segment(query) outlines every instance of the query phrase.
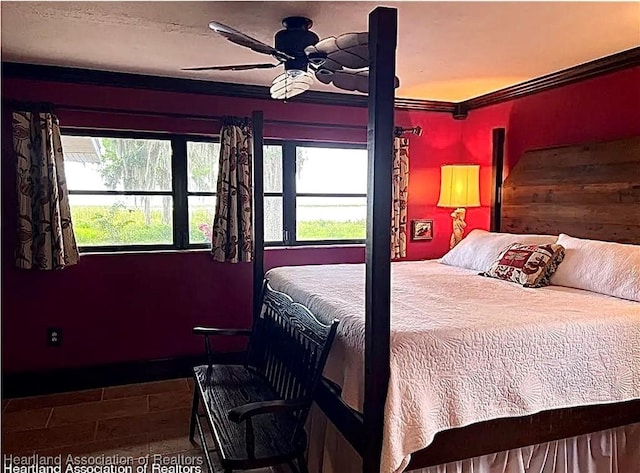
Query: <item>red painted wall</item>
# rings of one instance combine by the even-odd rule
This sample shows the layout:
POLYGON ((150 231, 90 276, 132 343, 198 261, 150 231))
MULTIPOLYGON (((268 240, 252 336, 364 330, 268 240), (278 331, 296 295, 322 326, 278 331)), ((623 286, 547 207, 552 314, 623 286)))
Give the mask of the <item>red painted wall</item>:
MULTIPOLYGON (((10 139, 3 140, 2 179, 2 329, 3 371, 28 371, 134 360, 165 358, 198 353, 201 345, 189 333, 194 324, 209 324, 243 327, 250 323, 251 266, 213 263, 206 252, 173 252, 83 256, 79 265, 57 272, 24 271, 15 269, 11 260, 15 230, 15 171, 10 151, 10 139), (46 347, 46 330, 50 325, 63 328, 64 344, 57 348, 46 347)), ((442 164, 464 162, 481 164, 481 208, 467 210, 468 229, 488 228, 491 180, 491 128, 507 127, 506 161, 511 168, 526 149, 620 138, 640 134, 640 68, 637 67, 471 112, 465 121, 456 121, 446 114, 419 112, 396 112, 397 125, 423 126, 422 137, 411 136, 408 219, 434 218, 434 241, 408 243, 408 259, 436 258, 447 252, 451 225, 449 210, 436 208, 439 190, 439 169, 442 164)), ((265 111, 265 118, 306 122, 366 124, 366 109, 219 97, 4 79, 2 94, 5 99, 36 101, 166 112, 247 115, 256 108, 265 111)), ((216 134, 216 122, 182 119, 150 118, 59 111, 62 125, 206 134, 216 134)), ((365 256, 363 247, 271 249, 266 254, 266 269, 280 265, 362 262, 365 256)), ((266 137, 357 142, 365 142, 365 132, 301 127, 265 127, 266 137)), ((236 348, 236 341, 225 341, 221 349, 236 348)), ((11 136, 4 119, 3 137, 11 136)))
MULTIPOLYGON (((191 335, 191 327, 200 324, 246 328, 250 322, 251 292, 251 265, 234 265, 214 263, 204 251, 123 254, 84 255, 78 265, 56 272, 25 271, 14 268, 11 258, 15 240, 15 169, 11 153, 11 141, 3 140, 2 215, 3 262, 2 273, 3 370, 8 372, 49 369, 136 360, 167 358, 201 352, 201 341, 191 335), (63 345, 54 349, 46 345, 46 327, 60 327, 63 331, 63 345)), ((220 97, 10 79, 4 79, 2 94, 4 99, 144 111, 197 114, 247 116, 254 110, 263 110, 266 119, 366 125, 367 109, 220 97)), ((422 188, 437 193, 423 169, 448 158, 450 148, 459 146, 460 124, 444 113, 398 112, 398 124, 424 127, 426 134, 412 145, 412 182, 417 190, 410 198, 409 216, 428 217, 428 209, 421 208, 422 188)), ((217 134, 219 125, 213 121, 64 111, 60 108, 58 115, 63 126, 201 134, 217 134)), ((285 265, 333 263, 355 263, 364 261, 364 247, 268 249, 265 258, 266 268, 285 265)), ((366 142, 366 131, 266 125, 265 137, 321 141, 366 142)), ((410 246, 410 257, 426 257, 436 245, 423 243, 410 246)), ((238 340, 220 340, 220 350, 238 347, 238 340)), ((10 121, 5 119, 3 136, 11 136, 10 121)))
POLYGON ((490 213, 492 180, 492 129, 502 127, 507 129, 505 151, 506 175, 526 150, 530 149, 618 139, 640 134, 640 67, 635 67, 507 102, 471 111, 467 119, 453 124, 445 116, 431 117, 423 124, 423 115, 407 113, 404 117, 414 125, 420 124, 424 130, 422 137, 411 137, 410 160, 409 206, 408 213, 409 220, 427 218, 434 219, 434 240, 430 242, 408 242, 407 259, 439 258, 448 250, 451 227, 450 209, 436 207, 439 194, 440 166, 444 164, 461 163, 481 164, 480 185, 481 208, 467 208, 467 233, 475 228, 488 229, 490 224, 490 213))
MULTIPOLYGON (((408 237, 406 259, 410 260, 438 258, 448 251, 451 226, 450 210, 436 207, 440 189, 440 165, 461 162, 462 121, 453 120, 449 114, 430 115, 410 112, 405 114, 403 126, 410 124, 414 126, 419 125, 424 129, 421 137, 410 135, 410 161, 408 197, 408 217, 410 233, 410 222, 415 219, 432 219, 434 223, 434 240, 412 242, 408 237)), ((477 225, 474 214, 477 210, 473 209, 468 212, 470 224, 477 225)))
POLYGON ((484 107, 470 112, 463 125, 463 153, 469 161, 488 165, 483 170, 482 184, 483 202, 490 202, 491 129, 504 126, 507 130, 505 161, 507 174, 526 150, 540 148, 620 139, 640 134, 640 67, 635 67, 492 106, 484 107))

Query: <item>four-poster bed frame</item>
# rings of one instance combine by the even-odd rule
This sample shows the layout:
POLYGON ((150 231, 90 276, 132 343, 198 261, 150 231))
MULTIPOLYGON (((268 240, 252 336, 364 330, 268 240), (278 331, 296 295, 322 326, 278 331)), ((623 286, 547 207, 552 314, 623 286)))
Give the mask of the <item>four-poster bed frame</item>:
MULTIPOLYGON (((367 207, 365 341, 365 387, 364 408, 362 414, 348 407, 340 398, 340 387, 324 379, 316 397, 317 404, 363 459, 363 473, 379 472, 384 426, 384 411, 390 372, 390 249, 389 216, 391 212, 395 57, 397 30, 397 13, 395 9, 379 7, 369 15, 370 68, 368 138, 369 162, 367 207)), ((580 435, 640 422, 640 399, 627 402, 545 411, 530 416, 497 419, 440 432, 430 446, 413 454, 408 470, 427 467, 512 449, 580 435)), ((493 231, 501 231, 502 180, 505 134, 504 128, 493 131, 493 181, 491 227, 493 231)), ((264 220, 261 212, 254 212, 255 252, 253 281, 254 315, 259 314, 261 302, 258 298, 264 277, 264 220)), ((262 112, 254 112, 254 209, 261 209, 263 204, 262 148, 262 112)))

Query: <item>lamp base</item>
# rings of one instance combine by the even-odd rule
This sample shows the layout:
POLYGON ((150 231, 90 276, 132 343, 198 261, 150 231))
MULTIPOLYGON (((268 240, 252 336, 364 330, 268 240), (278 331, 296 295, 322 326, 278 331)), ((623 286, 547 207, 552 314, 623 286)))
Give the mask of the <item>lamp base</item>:
POLYGON ((453 220, 453 231, 450 240, 450 249, 454 248, 462 239, 464 234, 464 230, 466 226, 465 217, 466 209, 462 208, 458 208, 451 213, 451 216, 453 220))

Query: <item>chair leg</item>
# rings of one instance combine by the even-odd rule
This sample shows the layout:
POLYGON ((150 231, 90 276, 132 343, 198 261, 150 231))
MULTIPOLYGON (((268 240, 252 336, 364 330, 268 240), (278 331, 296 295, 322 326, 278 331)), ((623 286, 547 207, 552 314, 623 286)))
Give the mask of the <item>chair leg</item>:
POLYGON ((189 438, 191 443, 194 444, 195 435, 197 418, 198 414, 198 407, 199 401, 198 390, 197 386, 194 386, 194 391, 192 409, 190 424, 190 433, 189 438))

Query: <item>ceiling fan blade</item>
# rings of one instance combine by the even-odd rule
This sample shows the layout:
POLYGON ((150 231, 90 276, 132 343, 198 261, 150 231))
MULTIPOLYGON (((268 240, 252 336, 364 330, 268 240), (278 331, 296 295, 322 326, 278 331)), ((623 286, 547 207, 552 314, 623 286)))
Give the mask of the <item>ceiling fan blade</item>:
MULTIPOLYGON (((332 71, 324 69, 319 69, 316 73, 316 78, 321 82, 327 84, 332 84, 336 87, 344 90, 357 91, 364 93, 368 93, 369 77, 369 70, 363 71, 332 71)), ((394 87, 399 88, 399 80, 396 76, 394 87)))
POLYGON ((333 80, 334 75, 334 71, 329 70, 324 68, 321 68, 315 71, 315 73, 316 79, 325 84, 331 84, 333 80))
POLYGON ((271 98, 285 100, 300 94, 308 90, 313 83, 313 80, 310 73, 301 74, 295 77, 291 77, 285 72, 274 79, 270 88, 271 98))
POLYGON ((368 71, 363 71, 356 73, 349 73, 341 71, 334 72, 332 81, 334 86, 343 90, 356 91, 366 93, 368 92, 369 78, 368 71))
POLYGON ((233 28, 218 22, 212 21, 208 24, 210 29, 223 36, 230 41, 236 44, 247 47, 257 52, 271 55, 281 60, 294 59, 289 55, 282 52, 272 47, 233 28))
POLYGON ((329 58, 327 58, 324 62, 321 67, 325 69, 328 69, 332 71, 335 71, 343 69, 343 66, 337 62, 329 58))
POLYGON ((306 54, 317 54, 326 55, 327 59, 323 67, 332 70, 338 70, 342 68, 355 69, 360 69, 368 67, 369 63, 368 38, 368 33, 345 33, 337 37, 328 37, 304 49, 306 54), (342 66, 336 68, 336 64, 342 66))
POLYGON ((187 71, 206 71, 210 70, 225 71, 240 71, 256 69, 268 69, 277 67, 281 65, 282 63, 273 64, 269 63, 264 63, 262 64, 253 64, 239 65, 217 66, 203 67, 183 68, 180 70, 187 71))

